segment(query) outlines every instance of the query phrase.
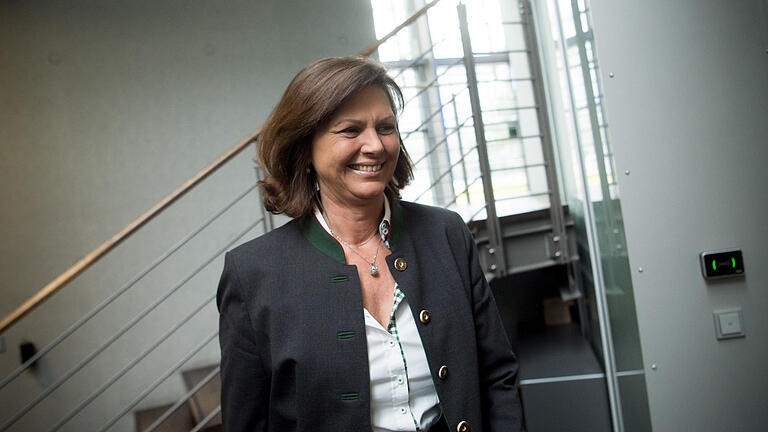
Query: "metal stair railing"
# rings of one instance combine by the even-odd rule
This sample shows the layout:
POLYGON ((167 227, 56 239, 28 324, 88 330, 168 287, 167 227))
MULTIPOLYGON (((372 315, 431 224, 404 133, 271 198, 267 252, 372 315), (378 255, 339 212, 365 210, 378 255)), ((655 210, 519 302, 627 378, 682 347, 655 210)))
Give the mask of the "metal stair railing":
POLYGON ((68 337, 84 325, 92 318, 113 302, 166 260, 172 255, 220 217, 257 187, 255 183, 244 191, 174 245, 158 257, 149 265, 139 272, 136 276, 107 298, 41 349, 28 360, 0 381, 0 390, 21 374, 39 359, 57 346, 68 337))
POLYGON ((204 427, 217 415, 221 412, 221 406, 219 405, 213 410, 204 418, 192 429, 191 428, 190 432, 198 432, 204 427))
MULTIPOLYGON (((263 217, 247 227, 192 272, 164 294, 156 300, 130 321, 104 343, 84 358, 51 385, 40 393, 12 418, 0 425, 0 430, 5 430, 14 424, 25 415, 94 359, 167 299, 182 287, 197 274, 232 246, 236 241, 249 232, 257 225, 263 221, 263 217)), ((82 402, 63 419, 57 427, 62 425, 69 420, 130 370, 187 322, 214 299, 215 295, 208 298, 178 323, 168 330, 147 349, 138 356, 134 358, 120 371, 111 378, 90 396, 82 402)))

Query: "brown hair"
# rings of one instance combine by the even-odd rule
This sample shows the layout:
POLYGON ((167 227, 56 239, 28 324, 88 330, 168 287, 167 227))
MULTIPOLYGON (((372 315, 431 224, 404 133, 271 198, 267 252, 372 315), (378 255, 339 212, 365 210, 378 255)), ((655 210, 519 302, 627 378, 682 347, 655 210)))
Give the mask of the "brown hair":
MULTIPOLYGON (((272 213, 283 213, 294 218, 311 213, 320 203, 314 171, 311 167, 311 146, 314 135, 355 92, 371 86, 377 86, 386 91, 393 113, 398 113, 403 105, 403 96, 399 87, 380 64, 363 57, 336 57, 322 59, 309 64, 294 77, 263 126, 258 137, 258 162, 266 172, 266 177, 259 183, 265 208, 272 213)), ((394 173, 385 190, 388 198, 393 202, 400 198, 399 191, 412 180, 412 163, 398 131, 400 150, 394 173)))

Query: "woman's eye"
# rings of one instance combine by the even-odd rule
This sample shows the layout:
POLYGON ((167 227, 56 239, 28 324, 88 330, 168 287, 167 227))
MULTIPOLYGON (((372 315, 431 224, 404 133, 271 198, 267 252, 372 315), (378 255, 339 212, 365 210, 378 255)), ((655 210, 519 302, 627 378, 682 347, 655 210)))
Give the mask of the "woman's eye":
POLYGON ((341 134, 347 137, 353 137, 358 135, 359 133, 359 129, 355 127, 351 127, 340 130, 336 133, 341 134))
POLYGON ((378 131, 381 135, 382 134, 386 135, 394 133, 396 129, 395 125, 391 124, 386 124, 378 127, 378 131))

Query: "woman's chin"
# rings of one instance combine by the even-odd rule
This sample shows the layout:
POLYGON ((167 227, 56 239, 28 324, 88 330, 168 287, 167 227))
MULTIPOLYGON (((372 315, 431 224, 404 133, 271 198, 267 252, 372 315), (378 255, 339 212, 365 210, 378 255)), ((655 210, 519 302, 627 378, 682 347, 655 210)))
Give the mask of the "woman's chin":
POLYGON ((337 202, 342 205, 351 206, 362 206, 372 203, 381 201, 384 195, 386 188, 386 183, 382 182, 346 182, 342 185, 337 183, 337 187, 330 188, 326 188, 321 185, 320 194, 325 199, 330 199, 337 202))
POLYGON ((385 186, 378 187, 368 187, 356 189, 350 189, 349 194, 354 200, 362 204, 380 201, 384 195, 385 186))

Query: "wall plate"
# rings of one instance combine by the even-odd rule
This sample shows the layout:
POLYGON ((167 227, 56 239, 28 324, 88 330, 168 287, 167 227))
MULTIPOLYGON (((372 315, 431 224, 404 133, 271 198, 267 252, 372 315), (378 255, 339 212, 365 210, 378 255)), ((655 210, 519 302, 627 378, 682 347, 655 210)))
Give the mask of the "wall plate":
POLYGON ((735 308, 731 309, 714 311, 713 314, 715 327, 716 337, 719 340, 745 337, 744 325, 742 311, 740 308, 735 308))

